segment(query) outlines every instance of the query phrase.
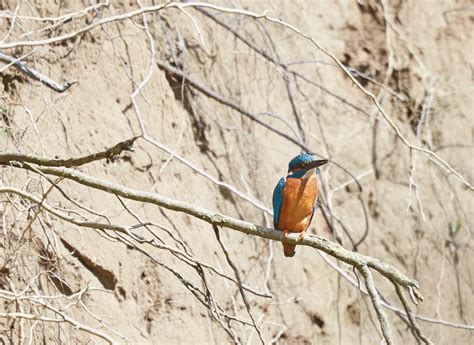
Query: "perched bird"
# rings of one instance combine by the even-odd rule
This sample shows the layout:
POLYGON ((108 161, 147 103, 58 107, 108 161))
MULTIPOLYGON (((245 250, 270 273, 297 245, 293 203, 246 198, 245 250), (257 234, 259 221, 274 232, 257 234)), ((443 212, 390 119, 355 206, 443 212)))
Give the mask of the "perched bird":
MULTIPOLYGON (((293 158, 289 163, 288 174, 286 179, 282 177, 279 181, 274 190, 273 196, 274 224, 275 229, 283 231, 286 238, 289 232, 295 232, 300 233, 301 238, 303 239, 305 232, 309 226, 316 210, 318 193, 317 188, 317 175, 319 171, 318 167, 327 163, 327 160, 316 160, 311 154, 301 154, 293 158)), ((284 253, 285 257, 292 257, 295 253, 295 245, 291 244, 283 243, 284 253)))

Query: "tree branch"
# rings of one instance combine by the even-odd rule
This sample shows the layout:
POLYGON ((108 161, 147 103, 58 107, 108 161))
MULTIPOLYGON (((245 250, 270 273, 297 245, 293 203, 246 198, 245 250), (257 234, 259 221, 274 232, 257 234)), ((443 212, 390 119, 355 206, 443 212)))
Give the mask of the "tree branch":
POLYGON ((374 283, 372 274, 366 265, 360 265, 358 268, 364 278, 365 284, 378 318, 382 331, 384 337, 387 345, 392 345, 393 343, 392 332, 389 325, 387 317, 383 311, 382 306, 380 295, 378 293, 374 283))
POLYGON ((106 159, 113 161, 115 157, 119 155, 124 151, 129 151, 134 152, 135 149, 133 145, 135 141, 140 137, 136 136, 132 138, 119 143, 112 147, 104 151, 78 158, 60 159, 49 159, 40 157, 21 154, 0 154, 0 164, 6 165, 12 162, 17 162, 37 164, 43 166, 51 166, 75 167, 90 163, 97 160, 106 159))
POLYGON ((282 62, 274 58, 262 48, 254 43, 247 39, 236 30, 205 9, 200 7, 195 7, 195 9, 215 22, 230 32, 238 39, 247 46, 260 55, 268 61, 282 68, 287 72, 313 86, 318 88, 329 95, 333 97, 342 103, 366 115, 370 118, 373 116, 370 113, 358 106, 345 99, 344 97, 339 95, 328 89, 324 86, 315 82, 304 75, 291 69, 289 64, 282 63, 282 62))
POLYGON ((70 39, 76 36, 102 25, 131 18, 149 12, 157 12, 164 9, 175 8, 181 9, 189 7, 200 7, 214 10, 219 12, 243 15, 252 18, 265 20, 271 23, 282 26, 308 41, 315 47, 336 63, 336 64, 360 91, 369 98, 399 138, 409 149, 422 152, 441 167, 455 176, 460 181, 470 189, 474 191, 474 186, 468 181, 456 170, 452 166, 431 150, 411 144, 408 140, 402 133, 394 121, 383 108, 374 94, 369 91, 362 86, 347 67, 333 54, 322 46, 312 37, 308 34, 306 34, 295 26, 288 23, 279 18, 268 16, 267 11, 265 11, 261 14, 246 10, 233 8, 229 8, 207 3, 198 2, 176 3, 171 0, 163 4, 146 7, 114 16, 101 19, 81 28, 76 31, 42 40, 32 41, 22 41, 6 43, 0 43, 0 49, 12 48, 26 46, 37 46, 46 45, 70 39))
MULTIPOLYGON (((188 214, 211 224, 239 231, 247 234, 281 242, 312 247, 323 251, 339 260, 356 267, 364 265, 376 270, 384 276, 402 286, 413 289, 417 293, 418 299, 422 300, 422 296, 418 293, 419 284, 416 280, 408 278, 394 267, 378 259, 348 250, 340 245, 316 235, 307 234, 302 241, 299 234, 294 233, 285 238, 283 232, 217 213, 182 201, 159 195, 155 193, 140 191, 105 180, 90 176, 74 169, 59 167, 38 167, 34 169, 43 172, 41 173, 67 178, 85 186, 121 196, 128 199, 157 205, 171 210, 188 214)), ((11 166, 35 171, 28 166, 20 163, 10 162, 11 166)))
POLYGON ((34 79, 39 81, 48 87, 59 93, 65 92, 67 90, 74 84, 78 81, 67 81, 63 84, 60 84, 47 76, 36 70, 32 68, 27 66, 25 62, 21 61, 23 57, 17 58, 0 52, 0 61, 4 62, 8 64, 7 66, 13 66, 21 72, 34 79))
POLYGON ((417 338, 427 345, 433 345, 432 341, 425 336, 417 324, 413 314, 410 306, 403 290, 398 284, 394 284, 395 289, 399 298, 403 305, 408 319, 410 323, 412 330, 414 333, 415 338, 417 338))
MULTIPOLYGON (((239 231, 251 235, 292 244, 309 246, 322 251, 344 262, 357 268, 364 276, 367 289, 370 295, 380 323, 387 344, 393 344, 387 318, 383 312, 380 297, 376 291, 369 267, 379 272, 397 286, 404 287, 411 291, 415 301, 424 299, 419 292, 419 283, 415 280, 409 278, 392 266, 378 259, 348 250, 340 245, 319 236, 307 234, 303 240, 298 234, 290 234, 286 239, 282 231, 272 229, 214 212, 188 203, 163 196, 155 193, 140 191, 105 180, 93 177, 74 169, 64 167, 44 166, 33 167, 30 164, 11 160, 7 160, 1 164, 65 178, 91 188, 101 190, 131 200, 153 204, 175 211, 185 213, 209 223, 214 227, 219 226, 239 231)), ((406 308, 406 299, 402 301, 408 317, 413 320, 411 309, 406 308)), ((40 161, 43 159, 32 156, 27 156, 33 161, 40 161)))
POLYGON ((108 230, 129 234, 129 229, 126 228, 119 225, 116 225, 105 223, 92 222, 82 221, 76 219, 63 212, 59 211, 48 204, 43 199, 31 194, 16 188, 10 187, 0 187, 0 194, 6 193, 10 193, 18 195, 35 203, 40 207, 58 218, 68 222, 75 225, 86 228, 108 230))
POLYGON ((139 224, 131 226, 125 226, 108 223, 91 222, 78 220, 70 216, 66 213, 58 210, 46 203, 44 199, 19 189, 12 187, 0 187, 0 194, 9 193, 17 195, 34 203, 56 217, 62 220, 80 227, 93 229, 108 230, 117 232, 128 235, 137 242, 142 243, 149 243, 160 249, 164 249, 193 263, 208 269, 221 277, 233 282, 237 285, 241 284, 243 289, 257 296, 265 298, 272 298, 271 295, 256 290, 221 272, 209 264, 199 261, 191 255, 165 244, 159 244, 154 241, 145 240, 130 231, 139 227, 151 225, 157 226, 156 224, 139 222, 139 224))
POLYGON ((258 118, 258 115, 251 113, 232 101, 226 99, 222 96, 199 81, 190 76, 184 72, 161 61, 157 61, 157 65, 167 74, 169 74, 179 78, 185 81, 202 93, 220 103, 233 109, 257 123, 291 142, 300 147, 310 153, 311 151, 308 146, 281 130, 275 128, 258 118))
POLYGON ((241 296, 246 308, 248 314, 256 331, 258 334, 262 344, 266 344, 261 331, 256 322, 251 312, 250 304, 249 303, 243 290, 243 286, 238 269, 232 261, 228 252, 228 251, 220 237, 219 228, 215 225, 213 225, 214 232, 217 240, 221 248, 225 255, 227 261, 233 270, 238 283, 237 285, 241 296))

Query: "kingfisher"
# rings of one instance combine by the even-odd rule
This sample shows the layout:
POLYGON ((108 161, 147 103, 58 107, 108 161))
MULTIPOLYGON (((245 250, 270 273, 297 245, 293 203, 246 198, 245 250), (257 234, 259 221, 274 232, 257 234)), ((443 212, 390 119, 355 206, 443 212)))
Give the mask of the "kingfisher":
MULTIPOLYGON (((301 240, 306 232, 316 211, 318 195, 317 182, 317 176, 319 173, 319 167, 327 163, 326 159, 319 160, 315 159, 312 155, 305 153, 294 157, 289 163, 287 178, 282 177, 277 184, 274 190, 273 197, 274 223, 274 228, 283 231, 286 239, 290 232, 300 233, 301 240)), ((283 243, 284 255, 287 257, 293 257, 295 253, 295 244, 283 243)))

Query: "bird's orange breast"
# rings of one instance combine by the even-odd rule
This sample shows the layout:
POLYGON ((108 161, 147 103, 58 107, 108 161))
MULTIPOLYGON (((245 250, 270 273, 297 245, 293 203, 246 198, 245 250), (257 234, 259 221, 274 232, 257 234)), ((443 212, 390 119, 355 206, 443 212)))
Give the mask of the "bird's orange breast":
POLYGON ((279 230, 287 230, 291 232, 301 232, 306 231, 310 224, 314 208, 314 204, 317 196, 317 181, 316 174, 307 179, 287 178, 285 186, 283 190, 283 203, 279 223, 279 230))

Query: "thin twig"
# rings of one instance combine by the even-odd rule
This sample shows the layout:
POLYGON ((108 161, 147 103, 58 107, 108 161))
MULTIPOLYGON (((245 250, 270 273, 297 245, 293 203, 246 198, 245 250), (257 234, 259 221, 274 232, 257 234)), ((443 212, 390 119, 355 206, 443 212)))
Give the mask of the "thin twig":
POLYGON ((260 119, 257 114, 254 114, 244 109, 237 104, 225 98, 196 79, 190 76, 186 73, 161 61, 157 61, 158 66, 167 73, 184 80, 198 90, 207 96, 226 106, 227 106, 237 111, 248 118, 291 142, 309 152, 311 152, 309 148, 301 142, 285 132, 275 128, 260 119))
POLYGON ((225 246, 220 237, 219 230, 217 226, 213 224, 213 227, 216 238, 221 248, 225 255, 227 262, 234 272, 236 278, 238 282, 237 286, 238 286, 239 291, 246 308, 248 314, 252 321, 254 327, 258 334, 262 344, 266 344, 260 329, 256 323, 254 318, 251 312, 251 309, 246 296, 243 290, 242 283, 238 269, 232 261, 228 252, 225 246))
MULTIPOLYGON (((323 260, 337 272, 347 281, 352 285, 362 292, 363 294, 368 295, 368 292, 364 289, 343 269, 335 263, 331 261, 325 253, 318 252, 323 260)), ((442 325, 448 327, 467 330, 474 331, 474 325, 468 324, 462 324, 456 323, 438 318, 439 319, 430 318, 425 316, 419 315, 413 315, 417 319, 429 323, 442 325)), ((405 311, 389 303, 382 300, 382 306, 387 309, 404 316, 407 316, 405 311)))
POLYGON ((39 81, 48 87, 55 91, 60 93, 64 92, 78 81, 67 81, 63 84, 60 84, 47 76, 36 70, 28 66, 25 62, 21 61, 24 57, 16 58, 12 56, 0 52, 0 61, 10 64, 21 72, 34 79, 39 81))
POLYGON ((377 291, 375 287, 372 275, 367 265, 363 264, 357 267, 364 278, 367 289, 372 301, 372 303, 377 314, 378 319, 387 345, 390 345, 394 344, 392 337, 392 332, 389 325, 387 317, 383 311, 380 296, 377 291))
POLYGON ((415 337, 419 338, 419 339, 427 345, 431 345, 434 343, 424 335, 421 330, 417 324, 410 306, 404 292, 401 287, 397 284, 395 282, 394 286, 397 294, 399 298, 402 303, 409 321, 412 329, 413 329, 415 337))

